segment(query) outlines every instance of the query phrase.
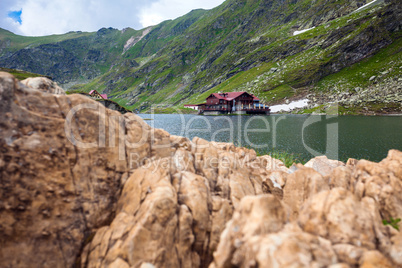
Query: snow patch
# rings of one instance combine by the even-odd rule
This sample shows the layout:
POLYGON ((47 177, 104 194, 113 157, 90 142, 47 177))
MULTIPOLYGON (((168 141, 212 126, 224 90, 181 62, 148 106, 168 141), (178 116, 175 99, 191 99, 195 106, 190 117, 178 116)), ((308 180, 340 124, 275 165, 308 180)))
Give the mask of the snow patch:
POLYGON ((309 99, 303 99, 301 100, 291 102, 288 104, 283 104, 270 106, 271 112, 271 113, 275 113, 281 111, 290 111, 296 108, 302 108, 308 106, 309 99))
POLYGON ((378 1, 379 0, 376 0, 372 1, 355 10, 354 12, 356 12, 366 7, 367 7, 372 4, 378 1))
POLYGON ((313 28, 303 29, 305 30, 295 31, 293 34, 293 36, 295 36, 302 33, 306 32, 315 28, 316 27, 311 27, 313 28))

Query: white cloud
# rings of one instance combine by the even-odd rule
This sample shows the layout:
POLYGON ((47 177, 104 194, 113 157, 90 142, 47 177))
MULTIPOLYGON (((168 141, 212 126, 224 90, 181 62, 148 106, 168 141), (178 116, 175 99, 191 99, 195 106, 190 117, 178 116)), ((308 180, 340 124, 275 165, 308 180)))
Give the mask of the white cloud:
POLYGON ((78 30, 85 31, 95 31, 103 27, 112 27, 119 28, 130 27, 138 28, 142 26, 138 22, 138 17, 139 7, 150 2, 145 0, 136 0, 135 2, 128 0, 120 0, 116 1, 104 0, 99 1, 91 0, 84 1, 80 0, 25 0, 20 2, 22 24, 17 28, 17 32, 24 35, 39 35, 60 34, 65 32, 78 30))
POLYGON ((19 25, 19 23, 18 23, 9 17, 8 18, 8 13, 12 11, 16 11, 21 9, 19 4, 22 1, 18 0, 0 0, 0 27, 14 32, 18 30, 17 29, 19 25))
POLYGON ((155 2, 148 7, 144 7, 140 13, 140 22, 144 28, 145 27, 157 24, 165 20, 169 19, 173 19, 183 15, 194 9, 202 8, 205 9, 210 9, 219 5, 225 1, 223 0, 206 0, 202 1, 196 0, 189 0, 185 1, 181 0, 162 0, 155 2))
POLYGON ((165 18, 159 14, 155 13, 144 13, 140 15, 140 22, 144 28, 148 26, 155 25, 169 18, 165 18))
POLYGON ((120 29, 127 27, 138 29, 157 24, 167 19, 172 19, 185 14, 193 9, 202 8, 209 9, 220 4, 225 0, 206 0, 202 1, 192 0, 117 0, 113 1, 107 0, 0 0, 0 27, 9 30, 18 34, 35 36, 65 33, 69 31, 95 31, 103 27, 112 27, 120 29), (23 9, 21 17, 22 21, 21 25, 7 16, 9 12, 23 9))

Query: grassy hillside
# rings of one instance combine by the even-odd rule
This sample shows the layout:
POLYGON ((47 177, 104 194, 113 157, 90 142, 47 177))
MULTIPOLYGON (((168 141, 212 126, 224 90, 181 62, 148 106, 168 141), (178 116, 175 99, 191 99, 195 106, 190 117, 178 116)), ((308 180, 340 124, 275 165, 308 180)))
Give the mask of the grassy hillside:
MULTIPOLYGON (((45 77, 44 75, 38 74, 33 73, 20 70, 11 69, 7 68, 4 68, 0 67, 0 71, 3 72, 7 72, 15 76, 17 79, 22 80, 23 80, 30 77, 45 77)), ((47 77, 51 79, 51 77, 48 77, 47 75, 47 77)))
POLYGON ((24 48, 30 47, 34 47, 45 44, 61 42, 66 40, 79 38, 80 37, 85 37, 91 35, 91 33, 79 32, 71 32, 66 34, 45 36, 37 37, 30 37, 17 35, 9 31, 0 28, 0 41, 4 44, 2 49, 0 49, 0 57, 5 55, 4 54, 11 51, 14 52, 24 48))
POLYGON ((19 36, 5 30, 0 29, 0 67, 18 69, 45 74, 51 76, 61 84, 73 83, 91 80, 113 69, 118 72, 120 68, 130 68, 138 65, 134 58, 138 58, 142 61, 157 52, 176 36, 182 34, 184 30, 197 20, 205 11, 201 10, 196 10, 174 21, 167 21, 159 25, 137 31, 130 28, 119 30, 111 28, 103 28, 96 32, 89 33, 77 32, 72 32, 62 35, 55 35, 39 37, 29 37, 19 36))
MULTIPOLYGON (((352 9, 347 9, 336 18, 305 17, 304 21, 297 15, 292 21, 285 17, 282 22, 274 19, 279 14, 272 11, 270 21, 265 21, 267 14, 260 15, 259 9, 265 10, 264 1, 250 1, 244 2, 228 1, 222 6, 202 17, 187 30, 185 39, 179 36, 146 62, 143 66, 136 69, 123 69, 116 73, 114 69, 104 76, 83 87, 86 91, 94 87, 107 92, 132 108, 136 109, 153 105, 180 107, 185 103, 202 103, 210 93, 222 91, 248 91, 257 95, 264 101, 271 104, 314 90, 331 90, 330 86, 324 87, 325 81, 320 81, 327 76, 375 55, 380 49, 400 40, 400 32, 391 32, 386 29, 388 21, 377 16, 388 11, 387 7, 379 6, 373 9, 352 13, 352 9), (321 22, 313 29, 293 37, 293 32, 303 24, 310 28, 312 20, 321 22), (238 23, 244 18, 250 19, 247 23, 238 23), (376 32, 376 36, 372 36, 372 32, 376 32)), ((291 18, 295 11, 300 10, 300 4, 280 10, 280 16, 287 15, 291 18)), ((344 78, 345 82, 352 76, 344 78)), ((374 65, 372 72, 377 70, 374 65)))
POLYGON ((286 99, 301 97, 310 94, 339 94, 360 87, 364 88, 372 86, 371 76, 376 75, 378 84, 384 79, 400 77, 401 4, 397 1, 378 1, 364 9, 356 10, 370 1, 314 0, 227 0, 220 6, 209 11, 197 10, 175 20, 166 21, 154 27, 137 31, 130 29, 123 31, 112 29, 102 29, 96 33, 71 33, 59 36, 33 38, 17 37, 8 32, 0 32, 1 63, 8 62, 12 64, 18 61, 25 69, 29 67, 41 73, 55 74, 55 80, 63 83, 85 81, 89 83, 75 85, 72 89, 87 92, 93 89, 106 93, 120 104, 132 109, 147 109, 156 105, 160 109, 181 108, 184 103, 200 103, 212 92, 247 91, 256 95, 269 104, 281 103, 286 99), (35 46, 30 55, 42 54, 41 61, 25 63, 22 50, 17 49, 27 46, 35 46), (53 54, 60 54, 60 50, 69 64, 56 67, 59 72, 41 67, 62 58, 54 58, 53 54), (396 66, 385 75, 378 76, 389 64, 396 66), (296 36, 293 32, 313 28, 296 36), (19 43, 7 48, 6 42, 19 43), (49 61, 43 60, 43 55, 48 55, 49 61), (49 38, 55 38, 50 44, 49 38))

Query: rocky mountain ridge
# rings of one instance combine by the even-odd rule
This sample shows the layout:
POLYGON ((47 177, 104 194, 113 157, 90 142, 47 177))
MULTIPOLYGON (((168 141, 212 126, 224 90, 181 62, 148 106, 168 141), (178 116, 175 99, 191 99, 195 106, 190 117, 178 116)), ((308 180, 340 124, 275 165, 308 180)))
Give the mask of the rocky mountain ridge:
POLYGON ((7 267, 253 267, 402 267, 402 224, 399 220, 402 216, 402 151, 391 150, 387 158, 379 163, 352 159, 345 163, 321 157, 314 158, 304 165, 299 164, 287 169, 281 161, 266 156, 257 156, 254 150, 236 147, 232 144, 209 142, 196 137, 191 141, 151 127, 134 114, 122 114, 105 108, 94 100, 79 94, 65 95, 60 89, 45 79, 39 84, 28 80, 23 84, 7 73, 0 73, 0 243, 0 266, 7 267))
POLYGON ((204 10, 196 10, 185 16, 184 20, 167 21, 153 27, 149 27, 138 31, 128 28, 120 30, 112 28, 103 28, 95 32, 71 32, 64 35, 58 35, 39 37, 30 37, 18 36, 8 31, 0 29, 0 60, 2 67, 26 70, 49 75, 54 78, 56 82, 63 84, 83 80, 90 80, 104 73, 115 66, 121 64, 130 67, 137 67, 134 60, 127 59, 150 56, 156 52, 170 39, 180 34, 203 14, 204 10), (131 49, 136 45, 136 49, 131 49))

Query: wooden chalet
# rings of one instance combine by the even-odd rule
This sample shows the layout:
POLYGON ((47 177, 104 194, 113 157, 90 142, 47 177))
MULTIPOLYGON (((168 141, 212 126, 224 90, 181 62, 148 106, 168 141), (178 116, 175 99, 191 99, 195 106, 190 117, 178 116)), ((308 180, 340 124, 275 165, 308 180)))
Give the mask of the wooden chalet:
POLYGON ((101 94, 96 90, 91 90, 89 93, 90 96, 96 99, 102 99, 106 100, 108 99, 107 94, 101 94))
POLYGON ((220 114, 269 114, 270 110, 269 107, 263 104, 260 104, 260 99, 253 95, 246 92, 228 92, 226 93, 214 93, 207 97, 205 106, 199 108, 199 113, 203 113, 207 115, 220 114))

